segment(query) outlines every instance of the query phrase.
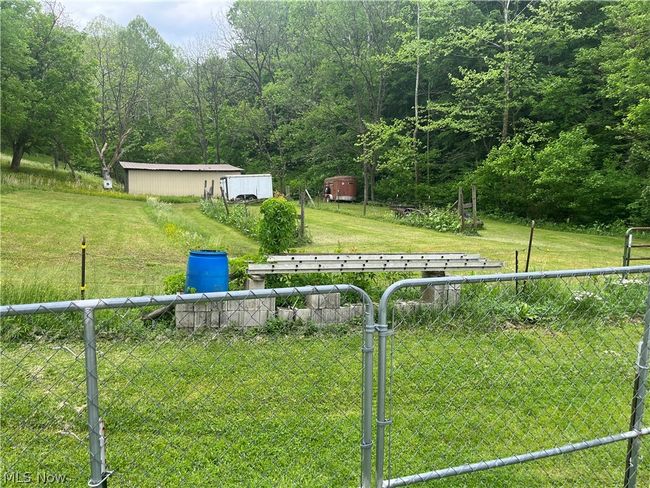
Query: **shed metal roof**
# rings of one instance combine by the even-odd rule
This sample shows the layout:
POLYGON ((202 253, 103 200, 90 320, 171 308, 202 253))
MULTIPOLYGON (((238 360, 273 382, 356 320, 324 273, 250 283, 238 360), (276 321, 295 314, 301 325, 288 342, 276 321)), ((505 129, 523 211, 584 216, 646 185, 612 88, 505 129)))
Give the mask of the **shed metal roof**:
POLYGON ((228 164, 161 164, 143 163, 120 161, 120 166, 126 170, 139 170, 162 171, 201 171, 226 172, 243 171, 242 169, 228 164))

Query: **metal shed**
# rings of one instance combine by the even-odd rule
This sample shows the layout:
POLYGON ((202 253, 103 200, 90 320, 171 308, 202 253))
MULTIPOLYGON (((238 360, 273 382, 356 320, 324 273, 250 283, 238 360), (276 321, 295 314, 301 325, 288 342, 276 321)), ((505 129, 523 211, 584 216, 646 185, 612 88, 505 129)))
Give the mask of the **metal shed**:
POLYGON ((210 188, 213 179, 215 188, 219 188, 220 177, 242 174, 243 169, 226 164, 157 164, 130 162, 120 162, 120 166, 124 169, 126 175, 125 182, 126 191, 130 194, 135 194, 187 196, 203 196, 205 181, 210 188))

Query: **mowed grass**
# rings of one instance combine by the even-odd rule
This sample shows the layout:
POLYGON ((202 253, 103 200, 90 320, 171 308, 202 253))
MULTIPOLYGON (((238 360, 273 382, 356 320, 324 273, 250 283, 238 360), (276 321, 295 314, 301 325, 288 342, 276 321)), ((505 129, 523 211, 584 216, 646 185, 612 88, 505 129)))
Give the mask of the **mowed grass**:
MULTIPOLYGON (((485 228, 481 230, 479 237, 440 232, 383 221, 376 218, 390 218, 391 209, 368 206, 368 218, 362 217, 362 204, 328 204, 316 209, 308 207, 306 211, 306 221, 313 243, 299 252, 330 252, 334 249, 339 249, 343 252, 463 252, 478 253, 487 258, 504 262, 504 270, 513 271, 515 267, 515 250, 519 250, 520 270, 524 268, 530 230, 527 226, 501 222, 493 219, 485 219, 485 228)), ((583 233, 542 229, 537 228, 534 233, 530 270, 574 269, 579 268, 617 266, 622 265, 623 236, 617 237, 593 235, 583 233)), ((649 239, 639 239, 638 243, 650 243, 649 239)), ((638 250, 636 255, 642 255, 642 250, 638 250)))
MULTIPOLYGON (((179 204, 180 212, 174 214, 169 222, 156 222, 145 202, 59 192, 47 192, 36 190, 20 190, 0 196, 2 233, 1 242, 2 252, 3 288, 24 289, 24 298, 29 301, 78 297, 78 289, 81 271, 80 241, 84 235, 87 243, 87 297, 126 296, 162 292, 163 278, 169 274, 184 271, 188 249, 186 242, 167 232, 170 223, 190 233, 200 230, 205 247, 226 249, 233 255, 254 251, 255 244, 234 230, 205 217, 196 210, 184 221, 186 205, 197 206, 196 204, 179 204)), ((20 291, 12 291, 11 299, 21 299, 20 291)), ((2 302, 9 303, 5 289, 2 302)))
MULTIPOLYGON (((242 337, 208 333, 186 336, 168 327, 153 328, 145 334, 137 315, 118 310, 99 314, 98 352, 101 414, 107 423, 107 468, 116 470, 110 486, 358 486, 360 455, 361 329, 305 335, 250 335, 242 337), (124 325, 117 334, 110 327, 116 320, 124 325), (130 322, 138 332, 127 333, 130 322)), ((492 324, 495 318, 486 314, 473 330, 460 320, 458 329, 432 329, 415 322, 392 338, 393 386, 391 453, 386 478, 515 454, 627 430, 636 347, 641 328, 639 319, 595 325, 589 320, 561 331, 526 326, 487 331, 480 323, 492 324)), ((19 182, 2 196, 2 296, 31 298, 77 296, 80 235, 87 236, 89 296, 118 296, 160 292, 164 275, 184 270, 187 251, 186 234, 211 245, 221 245, 234 255, 254 252, 258 244, 200 214, 197 203, 175 204, 161 218, 147 203, 21 186, 19 182), (7 284, 27 292, 7 295, 7 284)), ((67 475, 69 486, 86 486, 89 474, 83 345, 79 333, 67 339, 3 342, 0 360, 3 405, 1 419, 3 472, 46 472, 67 475)), ((478 238, 446 234, 361 217, 358 204, 341 210, 307 209, 307 223, 313 242, 297 252, 368 252, 465 251, 504 261, 505 269, 513 269, 513 250, 526 248, 528 228, 489 220, 478 238)), ((485 487, 621 486, 625 457, 625 442, 588 451, 426 485, 485 487)), ((623 239, 538 229, 533 250, 531 269, 552 269, 619 265, 623 239)), ((640 486, 649 486, 649 443, 644 442, 640 486)), ((60 317, 40 316, 39 327, 60 317)))
MULTIPOLYGON (((239 339, 199 336, 183 338, 162 335, 150 340, 98 341, 101 414, 106 423, 108 468, 116 470, 111 485, 135 487, 175 486, 358 487, 360 448, 360 334, 352 331, 342 336, 282 337, 239 339)), ((628 366, 634 363, 634 340, 641 333, 639 324, 604 332, 572 331, 551 338, 542 331, 514 330, 507 333, 466 334, 404 330, 394 339, 394 391, 390 448, 393 455, 385 476, 403 475, 520 453, 627 430, 633 374, 628 366), (585 346, 578 355, 576 345, 585 346)), ((84 486, 88 477, 88 463, 82 342, 69 341, 62 350, 47 344, 12 345, 2 354, 3 398, 3 460, 6 471, 32 472, 45 471, 67 475, 70 486, 84 486)), ((593 450, 425 485, 484 487, 621 486, 626 448, 625 442, 593 450)), ((648 486, 648 446, 646 442, 639 486, 648 486)))
MULTIPOLYGON (((87 297, 136 295, 162 292, 165 276, 184 271, 187 253, 191 247, 226 249, 231 256, 257 253, 258 244, 234 229, 218 223, 202 214, 197 202, 172 204, 162 218, 144 201, 121 198, 119 191, 107 196, 83 194, 67 172, 53 169, 43 163, 26 160, 23 173, 14 174, 3 168, 3 190, 0 198, 3 302, 77 298, 80 275, 80 241, 82 236, 87 237, 87 297)), ((471 252, 504 263, 503 271, 514 271, 514 251, 520 250, 520 270, 524 265, 529 229, 525 226, 488 219, 479 236, 467 236, 416 228, 376 218, 388 216, 390 209, 372 206, 368 207, 369 218, 362 217, 362 206, 358 204, 322 204, 317 208, 307 207, 306 220, 312 243, 294 250, 298 252, 471 252)), ((621 265, 623 238, 537 228, 532 250, 530 270, 564 269, 621 265)), ((79 181, 84 192, 101 185, 99 178, 84 174, 79 181)), ((259 207, 251 206, 253 212, 259 211, 259 207)))

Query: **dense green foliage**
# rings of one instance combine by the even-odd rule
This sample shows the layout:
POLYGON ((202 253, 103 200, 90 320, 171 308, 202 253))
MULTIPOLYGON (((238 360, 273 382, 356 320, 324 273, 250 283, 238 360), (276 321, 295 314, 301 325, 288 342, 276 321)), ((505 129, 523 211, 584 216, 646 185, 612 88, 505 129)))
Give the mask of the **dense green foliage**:
POLYGON ((93 159, 92 171, 119 176, 117 160, 188 163, 225 162, 244 168, 247 173, 272 172, 278 188, 308 188, 313 194, 321 191, 323 178, 340 173, 360 177, 360 196, 367 200, 445 206, 454 202, 458 185, 478 184, 480 207, 521 217, 590 224, 620 221, 637 225, 648 224, 647 201, 650 184, 650 40, 650 3, 645 1, 595 2, 577 0, 513 1, 428 1, 342 2, 235 1, 228 12, 229 36, 226 49, 206 40, 175 50, 140 16, 123 27, 102 16, 94 20, 80 33, 56 20, 56 43, 44 43, 47 24, 57 17, 28 0, 2 1, 3 145, 15 144, 30 126, 30 141, 23 148, 65 149, 66 158, 79 167, 93 159), (48 70, 42 71, 39 45, 47 46, 48 70), (94 80, 88 76, 88 66, 94 67, 94 80), (75 83, 63 83, 74 74, 75 83))
POLYGON ((242 204, 236 204, 226 207, 222 200, 202 200, 200 206, 203 213, 207 216, 216 220, 221 223, 228 225, 248 236, 253 238, 257 238, 259 225, 259 220, 256 215, 252 214, 246 205, 242 204))
POLYGON ((83 159, 88 147, 88 135, 94 110, 91 61, 83 57, 83 35, 73 28, 65 25, 62 19, 63 13, 57 5, 52 4, 50 11, 44 12, 40 3, 33 0, 3 0, 0 4, 0 20, 2 61, 0 69, 2 100, 2 144, 13 152, 11 168, 18 171, 24 152, 32 150, 47 151, 55 156, 55 163, 60 160, 74 172, 73 160, 83 159))
POLYGON ((420 212, 413 212, 403 217, 399 218, 400 223, 403 223, 417 227, 421 227, 443 232, 455 232, 460 231, 460 218, 458 214, 453 212, 433 208, 435 209, 427 209, 420 212))
POLYGON ((264 254, 279 254, 287 251, 297 242, 297 214, 295 205, 282 197, 277 197, 266 200, 261 206, 260 211, 262 217, 259 224, 259 238, 261 246, 260 251, 264 254))

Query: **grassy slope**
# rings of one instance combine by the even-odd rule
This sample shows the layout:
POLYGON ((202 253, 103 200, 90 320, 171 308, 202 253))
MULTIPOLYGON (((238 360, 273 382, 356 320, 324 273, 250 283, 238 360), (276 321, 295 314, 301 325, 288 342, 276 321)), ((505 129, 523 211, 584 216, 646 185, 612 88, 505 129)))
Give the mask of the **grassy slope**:
POLYGON ((163 231, 143 211, 144 203, 55 192, 23 191, 2 196, 3 260, 3 273, 6 280, 51 280, 69 289, 75 286, 79 276, 80 262, 79 246, 81 237, 85 235, 88 245, 87 256, 89 291, 91 297, 104 293, 119 295, 121 289, 134 290, 141 287, 144 291, 158 284, 161 275, 168 274, 183 263, 182 251, 165 238, 163 231))
POLYGON ((144 200, 129 200, 123 193, 101 194, 101 179, 82 172, 76 181, 67 171, 52 169, 42 157, 38 161, 24 160, 20 173, 9 172, 7 164, 8 156, 0 155, 2 175, 2 191, 0 196, 3 303, 48 300, 77 297, 80 271, 80 240, 83 235, 87 240, 87 276, 89 297, 130 295, 161 292, 163 277, 184 269, 189 242, 170 232, 169 224, 182 231, 180 236, 193 235, 192 244, 202 247, 225 248, 233 255, 255 252, 257 245, 231 228, 222 225, 200 214, 196 203, 179 205, 161 222, 144 200))
POLYGON ((173 208, 175 213, 181 217, 185 222, 194 227, 199 228, 206 232, 219 238, 223 239, 224 243, 221 247, 227 249, 231 255, 255 254, 260 246, 248 237, 241 234, 236 230, 221 224, 201 213, 197 204, 191 203, 186 204, 176 204, 173 208))
MULTIPOLYGON (((165 223, 155 221, 144 202, 58 192, 47 192, 36 190, 20 190, 1 195, 3 282, 49 281, 68 291, 61 296, 73 295, 79 275, 79 242, 82 235, 88 239, 88 270, 89 296, 107 295, 112 296, 160 292, 163 276, 183 270, 189 242, 182 242, 165 232, 165 223)), ((514 249, 519 249, 522 268, 529 230, 523 226, 488 220, 480 238, 446 234, 324 210, 308 209, 307 220, 313 243, 298 252, 371 252, 450 251, 477 252, 486 257, 503 261, 506 269, 514 269, 514 249)), ((618 265, 620 261, 621 238, 599 236, 538 229, 533 248, 531 269, 540 270, 618 265)), ((202 215, 196 204, 173 204, 169 220, 177 226, 191 232, 199 232, 203 238, 198 246, 227 249, 232 256, 255 252, 257 245, 245 236, 202 215)))

